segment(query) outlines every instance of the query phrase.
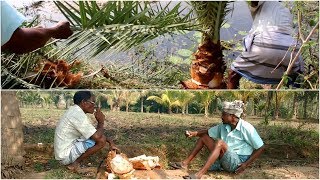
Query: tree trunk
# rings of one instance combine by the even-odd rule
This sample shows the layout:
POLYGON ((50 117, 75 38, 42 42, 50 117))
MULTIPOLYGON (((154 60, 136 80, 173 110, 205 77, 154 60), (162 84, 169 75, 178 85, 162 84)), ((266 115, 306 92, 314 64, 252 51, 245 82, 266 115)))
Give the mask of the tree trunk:
POLYGON ((181 107, 182 109, 182 115, 185 115, 186 107, 187 106, 183 106, 181 107))
POLYGON ((23 156, 25 153, 23 147, 23 136, 21 115, 20 113, 18 101, 16 97, 16 92, 10 91, 2 91, 1 94, 1 171, 2 169, 1 176, 3 178, 12 178, 16 173, 15 171, 24 167, 25 163, 23 156))
POLYGON ((297 118, 297 111, 298 107, 297 94, 298 93, 294 92, 293 103, 293 114, 292 119, 296 120, 297 118))
POLYGON ((254 98, 253 102, 254 102, 253 108, 253 112, 254 114, 252 115, 257 116, 257 106, 256 106, 258 103, 258 99, 254 98))
POLYGON ((268 124, 269 123, 269 119, 270 113, 269 111, 271 103, 272 95, 273 97, 273 92, 272 91, 268 91, 267 98, 267 104, 265 110, 265 123, 268 124))
POLYGON ((203 44, 200 45, 197 50, 194 54, 195 59, 192 60, 192 64, 190 70, 191 80, 183 81, 182 84, 186 89, 200 89, 204 87, 212 89, 218 89, 225 88, 226 85, 223 81, 223 75, 225 71, 226 67, 224 60, 223 62, 223 57, 222 48, 220 42, 215 43, 208 37, 203 36, 204 40, 203 44), (197 83, 193 82, 196 81, 197 83), (201 84, 201 86, 198 85, 201 84))
POLYGON ((129 112, 129 104, 127 102, 126 107, 126 112, 129 112))
POLYGON ((244 120, 245 119, 247 115, 247 107, 246 109, 247 104, 244 100, 243 102, 244 102, 243 108, 243 112, 241 116, 244 120))
POLYGON ((186 112, 187 116, 189 113, 188 108, 189 108, 187 103, 186 108, 186 112))
POLYGON ((205 117, 208 117, 209 113, 209 105, 205 105, 205 117))
POLYGON ((279 105, 278 100, 278 94, 275 90, 275 114, 274 119, 278 119, 279 117, 279 112, 278 103, 279 105))
POLYGON ((59 100, 57 105, 58 109, 65 109, 66 107, 66 102, 63 94, 62 94, 60 95, 59 96, 59 100))
POLYGON ((307 119, 307 108, 308 100, 308 96, 307 92, 304 92, 304 103, 303 114, 303 118, 306 119, 307 119))
POLYGON ((143 113, 144 112, 143 107, 143 97, 141 97, 141 113, 143 113))

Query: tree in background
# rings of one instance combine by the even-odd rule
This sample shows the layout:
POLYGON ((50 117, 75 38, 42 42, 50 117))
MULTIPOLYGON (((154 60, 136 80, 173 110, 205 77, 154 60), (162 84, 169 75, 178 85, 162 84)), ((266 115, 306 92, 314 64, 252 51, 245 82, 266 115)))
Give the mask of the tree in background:
POLYGON ((174 91, 166 90, 164 93, 159 96, 150 96, 146 99, 148 100, 152 100, 168 108, 168 113, 171 114, 172 112, 172 107, 177 106, 179 106, 179 101, 177 99, 177 93, 174 91))
POLYGON ((188 105, 195 96, 192 92, 186 91, 178 91, 176 92, 177 94, 178 106, 181 108, 182 112, 182 114, 188 114, 188 105))
POLYGON ((123 97, 122 95, 122 91, 118 90, 111 90, 113 91, 101 92, 101 96, 105 98, 107 101, 107 102, 110 106, 110 110, 113 111, 120 111, 120 109, 123 97))
POLYGON ((140 93, 136 91, 134 91, 124 90, 123 92, 122 90, 122 95, 124 103, 126 107, 126 112, 129 112, 129 105, 131 105, 136 104, 140 97, 140 93))
POLYGON ((215 97, 216 93, 215 91, 196 91, 195 94, 195 98, 200 105, 201 105, 203 109, 204 107, 204 111, 205 117, 208 117, 209 115, 209 107, 212 101, 215 97))

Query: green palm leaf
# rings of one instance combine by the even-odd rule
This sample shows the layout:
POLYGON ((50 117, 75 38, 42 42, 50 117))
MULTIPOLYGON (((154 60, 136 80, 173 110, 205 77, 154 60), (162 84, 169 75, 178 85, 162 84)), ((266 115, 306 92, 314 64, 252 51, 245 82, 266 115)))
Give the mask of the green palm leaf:
POLYGON ((58 52, 55 50, 49 52, 54 54, 59 53, 61 57, 69 57, 70 55, 76 58, 81 57, 85 59, 89 59, 107 51, 112 52, 117 52, 126 50, 165 34, 182 33, 186 30, 194 30, 197 26, 193 18, 192 11, 185 8, 181 8, 181 2, 171 7, 173 3, 169 2, 163 7, 163 2, 133 1, 109 1, 102 5, 98 5, 95 1, 88 2, 86 1, 72 2, 74 3, 56 1, 55 3, 63 14, 71 23, 76 33, 66 41, 59 45, 58 52))
POLYGON ((191 3, 197 15, 197 19, 201 25, 201 29, 204 31, 204 35, 203 39, 204 41, 207 37, 211 40, 216 44, 220 39, 220 29, 225 20, 226 15, 231 11, 227 7, 227 5, 231 2, 229 1, 191 1, 191 3))

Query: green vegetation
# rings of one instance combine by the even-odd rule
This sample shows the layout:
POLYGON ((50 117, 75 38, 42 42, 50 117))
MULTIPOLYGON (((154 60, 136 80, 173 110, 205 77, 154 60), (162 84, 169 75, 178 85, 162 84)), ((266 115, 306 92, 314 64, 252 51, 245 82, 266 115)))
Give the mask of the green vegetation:
MULTIPOLYGON (((196 91, 170 90, 163 91, 137 90, 110 90, 106 91, 98 91, 94 92, 96 99, 96 103, 104 109, 112 111, 143 112, 153 112, 166 113, 170 112, 176 114, 204 114, 208 116, 220 113, 222 102, 225 101, 241 100, 245 103, 244 112, 244 116, 252 116, 265 117, 267 124, 270 120, 279 119, 319 119, 318 104, 319 93, 316 91, 196 91)), ((20 101, 20 107, 53 108, 67 109, 73 103, 72 97, 75 91, 50 91, 46 92, 26 91, 18 91, 17 95, 20 101)))

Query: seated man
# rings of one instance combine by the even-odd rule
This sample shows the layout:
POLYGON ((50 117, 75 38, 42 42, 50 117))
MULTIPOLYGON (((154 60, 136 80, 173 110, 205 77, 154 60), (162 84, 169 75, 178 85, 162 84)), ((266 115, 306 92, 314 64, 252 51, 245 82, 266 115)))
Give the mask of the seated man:
POLYGON ((5 1, 1 1, 1 51, 8 51, 12 53, 16 53, 20 54, 30 52, 44 46, 49 39, 52 38, 61 39, 65 39, 72 35, 73 32, 70 28, 70 24, 66 21, 62 21, 58 23, 53 27, 49 28, 38 27, 30 28, 19 28, 25 20, 25 17, 5 1))
MULTIPOLYGON (((290 63, 291 54, 294 49, 293 57, 295 57, 299 49, 299 46, 294 48, 298 41, 293 36, 294 32, 293 27, 293 17, 288 9, 281 2, 275 1, 249 1, 249 6, 253 20, 253 25, 248 35, 244 39, 244 50, 236 59, 232 64, 229 73, 227 85, 227 89, 235 89, 239 88, 239 80, 243 77, 255 83, 262 84, 278 84, 281 80, 290 63)), ((289 75, 290 79, 286 86, 292 85, 299 88, 299 84, 294 83, 298 75, 304 72, 304 63, 300 55, 299 58, 295 63, 289 75)))
POLYGON ((77 91, 73 97, 75 105, 70 107, 61 118, 58 123, 55 132, 54 143, 54 147, 55 159, 60 161, 63 165, 69 165, 68 169, 75 171, 80 166, 80 162, 95 153, 102 149, 108 141, 111 150, 118 150, 113 141, 108 139, 104 134, 104 125, 105 117, 99 108, 95 108, 95 98, 93 94, 89 91, 77 91), (98 124, 96 129, 91 123, 89 119, 86 115, 86 113, 94 114, 98 124))
POLYGON ((223 102, 222 123, 207 130, 195 131, 186 131, 186 137, 193 137, 198 136, 199 138, 194 148, 188 157, 181 162, 172 163, 169 165, 177 169, 180 168, 186 169, 188 165, 200 151, 205 146, 212 152, 204 166, 194 175, 185 176, 186 179, 199 179, 209 170, 224 170, 229 172, 240 173, 254 161, 263 151, 265 145, 254 127, 249 123, 240 118, 243 111, 242 107, 243 105, 242 101, 235 101, 233 102, 223 102))

